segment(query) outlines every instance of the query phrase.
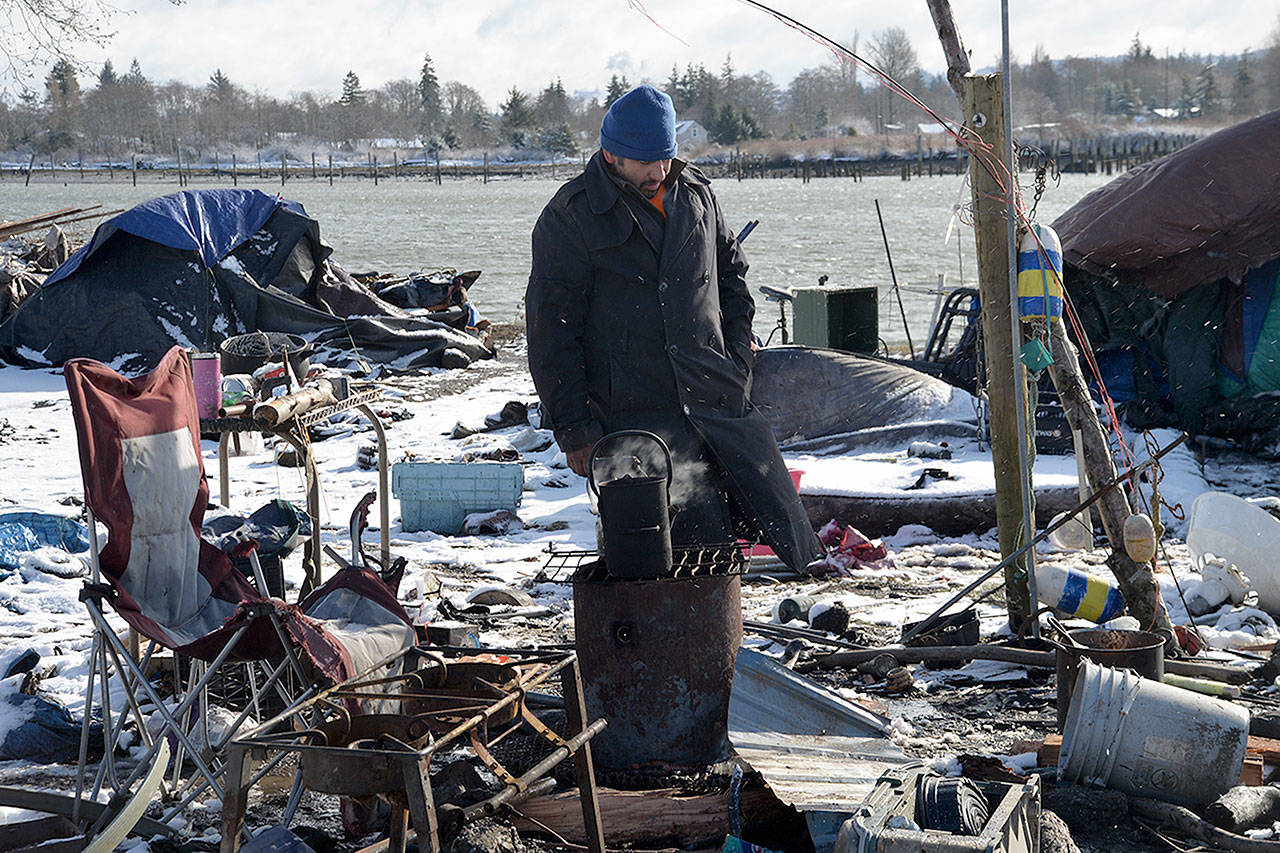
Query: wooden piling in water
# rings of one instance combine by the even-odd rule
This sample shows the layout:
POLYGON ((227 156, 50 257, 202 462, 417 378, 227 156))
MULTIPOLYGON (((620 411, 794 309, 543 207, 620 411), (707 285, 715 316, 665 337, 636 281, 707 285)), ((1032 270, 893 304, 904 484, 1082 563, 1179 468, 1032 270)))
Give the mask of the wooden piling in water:
POLYGON ((328 181, 330 186, 332 186, 334 181, 333 170, 333 155, 330 153, 328 156, 328 181))
POLYGON ((237 156, 233 151, 232 156, 232 174, 233 186, 238 186, 238 161, 237 156))

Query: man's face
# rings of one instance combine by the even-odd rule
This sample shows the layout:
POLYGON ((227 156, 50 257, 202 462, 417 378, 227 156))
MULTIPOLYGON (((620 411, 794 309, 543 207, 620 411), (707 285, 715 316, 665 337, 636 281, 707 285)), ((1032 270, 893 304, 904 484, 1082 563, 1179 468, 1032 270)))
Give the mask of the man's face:
POLYGON ((635 188, 646 198, 652 198, 656 193, 670 171, 671 160, 643 161, 618 157, 605 150, 604 157, 617 175, 635 188))

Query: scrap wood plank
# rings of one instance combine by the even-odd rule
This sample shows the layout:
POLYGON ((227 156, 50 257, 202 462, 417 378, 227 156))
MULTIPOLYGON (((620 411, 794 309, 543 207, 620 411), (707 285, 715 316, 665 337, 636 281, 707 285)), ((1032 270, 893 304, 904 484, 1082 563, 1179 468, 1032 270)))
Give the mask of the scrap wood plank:
POLYGON ((1265 737, 1254 735, 1249 735, 1246 749, 1248 753, 1258 754, 1266 764, 1280 765, 1280 739, 1265 737))
POLYGON ((6 220, 0 221, 0 233, 14 227, 47 221, 62 215, 67 215, 80 212, 85 209, 73 207, 67 207, 19 220, 6 220))
POLYGON ((69 216, 87 213, 100 208, 104 205, 99 204, 83 208, 70 207, 26 219, 13 222, 0 222, 0 239, 5 239, 43 226, 57 221, 69 216))
MULTIPOLYGON (((597 791, 601 820, 609 846, 679 839, 691 842, 724 835, 728 829, 729 797, 727 792, 689 795, 674 789, 630 791, 601 788, 597 791)), ((538 831, 549 828, 572 843, 582 843, 585 839, 581 807, 576 789, 530 800, 520 805, 512 823, 519 831, 538 831)), ((745 818, 781 811, 793 812, 766 789, 748 788, 741 791, 740 806, 745 818)))

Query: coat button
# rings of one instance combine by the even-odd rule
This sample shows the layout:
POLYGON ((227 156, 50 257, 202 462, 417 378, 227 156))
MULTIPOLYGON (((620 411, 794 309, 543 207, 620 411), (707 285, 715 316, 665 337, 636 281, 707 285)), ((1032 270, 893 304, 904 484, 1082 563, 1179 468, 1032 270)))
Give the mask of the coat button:
POLYGON ((674 344, 672 344, 667 347, 668 352, 671 354, 677 353, 677 346, 674 344))
POLYGON ((702 275, 702 279, 703 283, 707 283, 709 280, 709 272, 704 271, 702 275))
POLYGON ((664 281, 658 285, 658 290, 665 293, 668 289, 668 283, 664 281))

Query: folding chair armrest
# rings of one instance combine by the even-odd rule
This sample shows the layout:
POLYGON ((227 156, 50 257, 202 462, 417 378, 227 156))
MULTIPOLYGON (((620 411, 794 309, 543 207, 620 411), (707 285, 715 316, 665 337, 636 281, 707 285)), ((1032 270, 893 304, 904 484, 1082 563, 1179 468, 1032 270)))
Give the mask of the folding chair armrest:
POLYGON ((118 596, 117 590, 108 583, 99 583, 85 582, 80 591, 78 598, 83 603, 93 601, 99 604, 104 600, 113 604, 118 596))

